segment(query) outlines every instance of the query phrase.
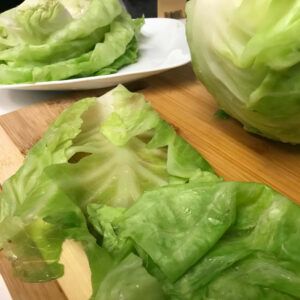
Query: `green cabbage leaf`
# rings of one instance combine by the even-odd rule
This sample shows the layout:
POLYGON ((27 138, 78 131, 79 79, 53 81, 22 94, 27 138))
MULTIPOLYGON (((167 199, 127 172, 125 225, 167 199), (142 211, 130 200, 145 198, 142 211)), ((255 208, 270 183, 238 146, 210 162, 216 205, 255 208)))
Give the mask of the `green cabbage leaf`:
POLYGON ((271 299, 300 299, 300 254, 299 250, 300 218, 300 207, 267 186, 255 183, 225 182, 215 174, 208 162, 169 125, 162 119, 141 94, 129 92, 125 87, 120 86, 98 98, 89 98, 76 102, 63 112, 28 153, 23 165, 16 174, 6 181, 0 194, 0 247, 11 261, 15 274, 26 282, 44 282, 64 276, 64 267, 60 261, 63 243, 69 239, 81 243, 89 261, 93 291, 92 299, 102 300, 137 299, 205 300, 212 299, 248 300, 271 299))
POLYGON ((71 1, 49 0, 26 0, 20 6, 0 14, 0 83, 7 84, 60 80, 83 76, 104 75, 114 73, 124 66, 136 62, 138 58, 138 35, 144 20, 132 20, 124 9, 119 0, 81 0, 71 1))

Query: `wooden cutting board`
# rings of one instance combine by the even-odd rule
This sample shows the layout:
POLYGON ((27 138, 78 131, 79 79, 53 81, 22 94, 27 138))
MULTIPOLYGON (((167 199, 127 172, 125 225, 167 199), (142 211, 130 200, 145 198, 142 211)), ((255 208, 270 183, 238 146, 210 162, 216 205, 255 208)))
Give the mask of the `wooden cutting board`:
MULTIPOLYGON (((291 146, 270 141, 250 134, 244 131, 239 123, 231 119, 225 120, 220 119, 215 116, 217 109, 216 103, 203 86, 195 79, 190 65, 129 85, 129 89, 142 91, 164 119, 173 124, 181 135, 197 148, 212 165, 218 173, 227 180, 264 182, 300 204, 300 146, 291 146)), ((60 112, 76 100, 86 96, 98 96, 103 94, 106 90, 79 92, 69 95, 64 98, 52 100, 45 103, 40 103, 0 117, 0 184, 15 172, 21 164, 24 156, 33 144, 37 141, 60 112)), ((24 284, 13 277, 8 262, 0 255, 0 271, 5 279, 14 300, 87 300, 91 290, 89 278, 89 271, 86 258, 79 245, 68 241, 64 246, 62 261, 65 265, 66 274, 64 278, 47 284, 24 284)))
POLYGON ((184 18, 185 12, 185 8, 186 0, 158 0, 158 6, 157 4, 158 10, 158 17, 162 17, 173 18, 179 19, 184 18))

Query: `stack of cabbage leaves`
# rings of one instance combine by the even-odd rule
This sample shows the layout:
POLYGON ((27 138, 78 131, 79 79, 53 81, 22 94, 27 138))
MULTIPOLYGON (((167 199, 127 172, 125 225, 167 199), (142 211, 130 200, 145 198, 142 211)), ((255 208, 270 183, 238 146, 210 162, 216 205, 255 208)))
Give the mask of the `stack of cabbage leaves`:
POLYGON ((7 84, 26 83, 61 80, 81 77, 110 74, 114 73, 124 66, 136 62, 138 58, 138 47, 137 36, 143 23, 143 19, 132 20, 118 0, 26 0, 19 6, 0 14, 0 84, 7 84))

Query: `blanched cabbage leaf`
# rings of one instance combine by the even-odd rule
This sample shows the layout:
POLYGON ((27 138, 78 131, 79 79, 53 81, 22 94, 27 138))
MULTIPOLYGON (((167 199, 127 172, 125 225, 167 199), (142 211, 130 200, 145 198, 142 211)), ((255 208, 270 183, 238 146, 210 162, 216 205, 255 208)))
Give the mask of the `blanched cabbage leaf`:
POLYGON ((9 84, 27 82, 58 80, 84 76, 109 74, 115 72, 125 65, 135 62, 138 57, 138 46, 137 39, 143 20, 133 20, 124 10, 119 0, 93 0, 89 1, 83 0, 70 1, 50 0, 26 0, 19 6, 0 15, 0 83, 9 84))
POLYGON ((131 254, 107 274, 100 286, 95 297, 96 300, 141 300, 139 299, 147 300, 162 300, 166 298, 159 283, 156 278, 151 276, 145 269, 142 264, 142 259, 133 254, 131 254))
POLYGON ((300 218, 300 207, 266 186, 253 183, 225 182, 216 175, 206 160, 154 111, 142 95, 130 92, 122 85, 99 98, 90 98, 79 101, 62 113, 37 144, 30 150, 24 163, 17 173, 4 183, 0 198, 0 246, 11 261, 16 274, 23 280, 31 282, 42 282, 58 278, 65 272, 59 261, 64 241, 71 239, 81 243, 87 255, 92 273, 93 299, 154 299, 189 300, 226 299, 231 300, 254 299, 300 299, 300 254, 299 250, 300 218))
MULTIPOLYGON (((17 274, 26 281, 34 282, 46 281, 63 275, 63 268, 59 263, 62 244, 67 239, 73 239, 82 242, 89 258, 94 278, 100 278, 110 255, 98 246, 95 239, 88 230, 86 219, 87 205, 91 203, 104 204, 115 207, 129 207, 147 190, 166 185, 176 176, 177 180, 184 182, 189 180, 187 173, 192 176, 191 165, 187 166, 189 172, 185 172, 185 166, 179 168, 173 162, 182 149, 192 156, 199 156, 194 162, 194 174, 200 167, 205 171, 212 170, 209 165, 193 148, 183 141, 177 145, 177 136, 173 128, 162 121, 159 116, 144 99, 142 95, 131 93, 123 87, 119 87, 99 98, 90 98, 77 102, 64 112, 49 129, 41 140, 30 150, 21 169, 3 185, 3 191, 0 195, 0 245, 13 262, 17 274), (166 127, 169 134, 169 138, 159 132, 166 127), (170 147, 178 149, 168 153, 170 147), (103 262, 104 267, 98 267, 103 262)), ((98 287, 100 281, 94 280, 98 287)))
POLYGON ((125 211, 117 211, 113 209, 107 214, 105 206, 90 206, 90 213, 93 218, 98 217, 101 232, 104 237, 103 246, 116 257, 122 257, 127 252, 137 251, 142 258, 148 271, 159 279, 165 292, 170 299, 186 300, 195 299, 231 299, 235 300, 248 299, 300 299, 300 256, 298 239, 300 224, 300 207, 269 188, 260 184, 229 182, 220 182, 213 180, 209 182, 196 182, 159 188, 145 193, 132 207, 125 211), (109 220, 103 216, 110 215, 109 220))

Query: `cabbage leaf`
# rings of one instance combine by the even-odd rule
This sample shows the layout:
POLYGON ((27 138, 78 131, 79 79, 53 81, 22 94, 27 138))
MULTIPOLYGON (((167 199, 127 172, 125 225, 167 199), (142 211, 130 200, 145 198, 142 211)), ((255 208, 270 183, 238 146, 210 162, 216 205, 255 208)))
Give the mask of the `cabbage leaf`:
POLYGON ((125 87, 120 86, 98 98, 89 98, 76 102, 61 114, 41 139, 29 152, 23 165, 16 174, 4 183, 0 198, 0 246, 11 261, 16 275, 26 282, 43 282, 59 278, 65 272, 60 260, 63 242, 70 239, 81 243, 87 255, 91 269, 93 292, 92 299, 154 299, 188 300, 227 299, 233 300, 250 299, 300 299, 300 254, 299 249, 300 219, 300 207, 267 186, 255 183, 225 182, 215 174, 211 166, 196 150, 177 134, 172 126, 163 121, 141 94, 129 92, 125 87))
POLYGON ((57 0, 26 0, 20 6, 0 14, 0 83, 7 84, 30 82, 59 80, 85 76, 110 74, 115 72, 126 65, 136 62, 138 58, 138 36, 144 19, 132 20, 124 9, 119 0, 90 0, 63 1, 57 0))

